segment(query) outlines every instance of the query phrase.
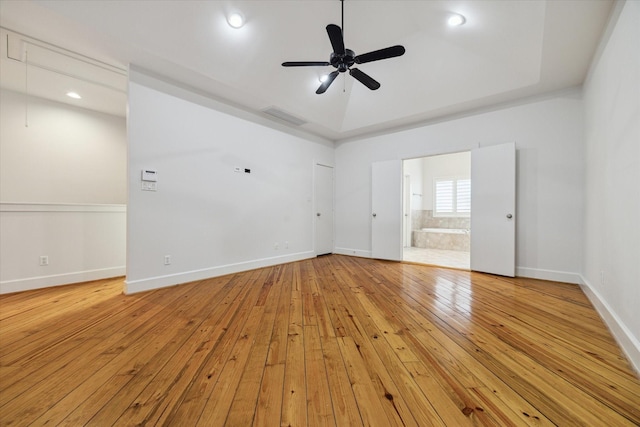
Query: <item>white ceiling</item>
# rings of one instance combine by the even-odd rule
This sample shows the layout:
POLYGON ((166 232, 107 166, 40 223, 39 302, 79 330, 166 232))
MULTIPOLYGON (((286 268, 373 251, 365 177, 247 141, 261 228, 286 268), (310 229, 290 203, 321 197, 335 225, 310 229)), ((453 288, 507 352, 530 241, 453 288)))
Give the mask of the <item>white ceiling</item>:
MULTIPOLYGON (((613 2, 609 0, 562 0, 380 1, 346 0, 344 23, 345 46, 359 54, 401 43, 407 49, 404 56, 357 66, 382 84, 380 89, 372 92, 347 74, 340 75, 324 95, 315 95, 320 75, 332 67, 282 68, 283 61, 327 61, 331 48, 325 28, 328 23, 341 24, 339 0, 253 1, 82 1, 68 0, 54 1, 0 0, 0 26, 23 35, 29 55, 29 93, 52 92, 40 95, 51 99, 71 85, 69 78, 84 81, 84 86, 98 88, 96 94, 87 89, 78 105, 124 116, 125 87, 118 84, 129 63, 188 85, 245 110, 259 113, 272 106, 307 122, 298 128, 334 141, 383 132, 526 97, 581 85, 608 19, 613 2), (49 53, 40 55, 44 63, 53 53, 73 59, 62 71, 35 62, 39 49, 49 53), (242 29, 231 29, 224 17, 232 10, 240 10, 248 20, 242 29), (462 27, 449 27, 445 21, 454 12, 463 14, 468 21, 462 27), (97 69, 114 73, 113 77, 93 78, 97 69), (53 78, 51 73, 66 76, 53 78)), ((3 40, 2 85, 19 91, 24 87, 25 63, 6 59, 6 45, 3 40)))

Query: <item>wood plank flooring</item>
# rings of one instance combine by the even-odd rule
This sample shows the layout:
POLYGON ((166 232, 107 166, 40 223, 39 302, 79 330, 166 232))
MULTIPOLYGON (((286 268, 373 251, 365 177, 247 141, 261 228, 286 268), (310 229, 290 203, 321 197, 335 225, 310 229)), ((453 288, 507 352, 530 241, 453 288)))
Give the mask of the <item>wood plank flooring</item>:
POLYGON ((549 426, 640 426, 640 383, 600 318, 578 286, 527 279, 516 279, 424 266, 333 255, 127 296, 122 294, 122 278, 0 296, 0 425, 37 425, 312 426, 549 426))

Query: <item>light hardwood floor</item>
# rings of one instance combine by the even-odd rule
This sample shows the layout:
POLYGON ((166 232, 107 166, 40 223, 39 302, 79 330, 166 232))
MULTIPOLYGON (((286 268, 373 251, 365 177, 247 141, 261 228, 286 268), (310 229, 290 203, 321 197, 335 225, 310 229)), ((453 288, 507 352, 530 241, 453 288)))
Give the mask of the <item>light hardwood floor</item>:
POLYGON ((217 278, 130 296, 122 295, 122 278, 0 296, 0 425, 35 425, 316 426, 392 426, 543 425, 628 426, 640 424, 640 383, 579 286, 526 279, 513 279, 455 270, 334 255, 217 278))

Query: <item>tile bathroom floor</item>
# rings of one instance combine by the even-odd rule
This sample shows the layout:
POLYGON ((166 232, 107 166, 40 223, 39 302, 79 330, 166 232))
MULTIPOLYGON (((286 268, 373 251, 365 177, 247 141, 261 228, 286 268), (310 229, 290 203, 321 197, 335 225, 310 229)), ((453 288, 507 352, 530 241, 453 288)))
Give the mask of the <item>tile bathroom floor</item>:
POLYGON ((470 270, 470 252, 447 250, 433 249, 429 249, 413 247, 405 247, 403 250, 403 261, 427 264, 447 267, 470 270))

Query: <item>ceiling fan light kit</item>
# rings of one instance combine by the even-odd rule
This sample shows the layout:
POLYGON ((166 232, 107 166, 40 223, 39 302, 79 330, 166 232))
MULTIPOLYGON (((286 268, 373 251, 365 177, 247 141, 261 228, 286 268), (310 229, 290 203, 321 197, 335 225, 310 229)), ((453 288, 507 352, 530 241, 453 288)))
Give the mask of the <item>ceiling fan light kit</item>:
POLYGON ((345 48, 343 33, 344 25, 344 0, 341 0, 342 8, 342 29, 339 25, 331 24, 327 25, 326 29, 333 51, 330 55, 329 61, 294 61, 281 63, 285 67, 324 66, 333 66, 336 70, 328 74, 315 93, 320 94, 324 93, 339 74, 347 72, 353 77, 371 90, 377 90, 381 84, 358 68, 351 68, 356 64, 361 64, 400 56, 405 53, 405 49, 402 45, 397 45, 359 55, 356 55, 353 50, 345 48))
POLYGON ((466 20, 464 16, 460 14, 454 13, 449 17, 448 21, 448 25, 453 26, 460 26, 465 24, 466 20))
POLYGON ((230 26, 235 29, 237 29, 241 28, 244 24, 244 16, 239 12, 235 11, 228 15, 227 21, 230 26))

